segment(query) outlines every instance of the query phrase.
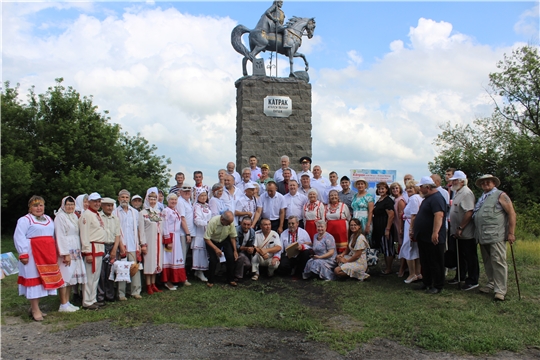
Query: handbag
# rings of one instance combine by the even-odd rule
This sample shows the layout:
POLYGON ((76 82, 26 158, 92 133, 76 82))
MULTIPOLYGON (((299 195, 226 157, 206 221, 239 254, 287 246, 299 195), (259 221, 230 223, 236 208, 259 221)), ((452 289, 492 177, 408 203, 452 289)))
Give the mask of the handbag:
POLYGON ((368 266, 372 266, 377 265, 378 261, 379 250, 370 248, 369 247, 366 251, 366 255, 368 266))

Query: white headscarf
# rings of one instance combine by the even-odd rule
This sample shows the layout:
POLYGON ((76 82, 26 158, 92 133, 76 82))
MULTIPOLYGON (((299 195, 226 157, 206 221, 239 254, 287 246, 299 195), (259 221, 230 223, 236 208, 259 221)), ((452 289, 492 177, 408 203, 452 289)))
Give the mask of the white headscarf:
MULTIPOLYGON (((68 234, 69 226, 73 226, 78 230, 78 218, 73 211, 72 213, 66 213, 65 208, 66 200, 69 199, 74 200, 72 196, 67 196, 62 199, 60 209, 57 211, 55 211, 55 225, 62 228, 64 234, 68 234), (63 220, 67 219, 68 221, 63 220), (71 222, 71 225, 68 224, 71 222)), ((81 194, 78 198, 82 196, 81 194)))
MULTIPOLYGON (((84 212, 84 200, 88 198, 88 194, 82 194, 78 196, 77 197, 75 201, 75 212, 79 212, 80 213, 84 212)), ((65 199, 64 197, 63 201, 64 203, 64 199, 65 199)))
POLYGON ((156 206, 152 208, 150 205, 149 200, 148 198, 151 193, 154 193, 156 196, 156 198, 158 194, 158 190, 157 187, 152 187, 147 190, 147 191, 144 202, 144 208, 147 209, 151 209, 155 211, 157 211, 159 210, 157 200, 156 202, 156 206))

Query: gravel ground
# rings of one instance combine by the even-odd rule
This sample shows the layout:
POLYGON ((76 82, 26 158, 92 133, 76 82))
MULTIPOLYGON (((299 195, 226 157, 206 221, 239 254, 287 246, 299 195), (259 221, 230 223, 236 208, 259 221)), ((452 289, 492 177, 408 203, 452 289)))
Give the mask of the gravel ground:
POLYGON ((1 332, 2 337, 1 350, 1 359, 190 359, 245 359, 249 358, 266 359, 386 359, 390 360, 419 359, 540 359, 540 349, 536 348, 527 349, 521 354, 503 352, 487 357, 459 356, 452 354, 431 352, 416 348, 409 348, 385 339, 377 339, 353 350, 344 356, 332 350, 325 344, 306 340, 305 334, 296 332, 287 332, 269 329, 253 328, 235 328, 181 329, 174 325, 146 325, 133 328, 119 328, 110 326, 108 322, 88 323, 72 329, 52 332, 53 326, 41 323, 28 323, 14 317, 5 317, 1 332))

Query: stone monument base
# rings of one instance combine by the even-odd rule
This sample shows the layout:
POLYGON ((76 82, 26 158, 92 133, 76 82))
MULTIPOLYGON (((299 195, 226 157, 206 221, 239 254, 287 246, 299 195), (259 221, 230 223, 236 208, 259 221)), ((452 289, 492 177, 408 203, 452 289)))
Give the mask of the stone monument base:
POLYGON ((290 156, 291 166, 296 170, 300 170, 299 159, 303 156, 312 156, 311 117, 311 104, 312 100, 311 85, 305 81, 294 78, 281 78, 262 76, 247 76, 236 81, 237 95, 236 156, 236 166, 239 173, 245 167, 249 167, 249 157, 255 155, 258 159, 259 166, 266 162, 270 167, 270 174, 281 167, 280 156, 285 155, 290 156), (290 98, 292 105, 292 113, 287 117, 277 117, 264 115, 264 99, 269 96, 282 96, 290 98))

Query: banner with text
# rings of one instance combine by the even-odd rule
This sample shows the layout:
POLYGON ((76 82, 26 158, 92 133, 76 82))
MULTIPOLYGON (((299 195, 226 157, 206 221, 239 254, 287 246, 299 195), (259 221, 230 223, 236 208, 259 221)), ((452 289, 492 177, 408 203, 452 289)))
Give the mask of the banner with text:
POLYGON ((394 182, 397 177, 397 170, 385 170, 363 169, 350 169, 351 181, 351 185, 353 188, 356 181, 361 178, 365 179, 369 183, 368 192, 374 196, 375 196, 376 184, 380 182, 386 182, 390 186, 391 183, 394 182))

